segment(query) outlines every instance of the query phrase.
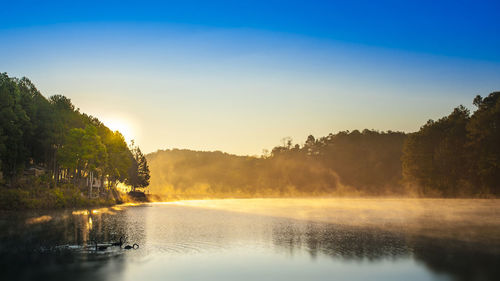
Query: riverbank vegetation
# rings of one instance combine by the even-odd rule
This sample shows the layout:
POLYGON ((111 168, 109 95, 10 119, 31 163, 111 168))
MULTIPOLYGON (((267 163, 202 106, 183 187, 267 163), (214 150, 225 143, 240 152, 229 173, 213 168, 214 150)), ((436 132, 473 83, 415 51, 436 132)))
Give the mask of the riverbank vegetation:
POLYGON ((185 150, 161 150, 147 155, 152 175, 150 192, 172 198, 239 197, 307 196, 322 195, 370 196, 383 195, 439 197, 499 197, 500 190, 500 92, 494 92, 484 98, 478 96, 473 100, 477 110, 472 114, 463 106, 457 107, 451 114, 436 121, 430 120, 416 132, 407 134, 402 132, 366 130, 345 131, 318 138, 311 135, 301 144, 294 144, 290 138, 283 139, 282 143, 260 157, 238 156, 220 152, 208 152, 185 150))
POLYGON ((96 118, 81 112, 67 97, 60 95, 45 98, 27 78, 13 78, 2 72, 0 79, 0 161, 1 170, 0 185, 0 208, 80 207, 87 205, 107 204, 120 199, 115 186, 121 182, 136 188, 145 188, 149 182, 149 170, 143 154, 137 146, 128 146, 120 132, 111 130, 96 118))

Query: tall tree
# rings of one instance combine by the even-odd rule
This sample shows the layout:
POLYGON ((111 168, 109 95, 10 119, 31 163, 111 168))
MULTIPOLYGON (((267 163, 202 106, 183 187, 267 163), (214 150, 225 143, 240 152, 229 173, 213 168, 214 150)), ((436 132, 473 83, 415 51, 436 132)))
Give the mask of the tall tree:
POLYGON ((437 193, 449 197, 458 195, 461 192, 467 192, 468 185, 467 182, 469 169, 467 160, 468 158, 466 150, 467 139, 466 126, 469 119, 469 112, 464 106, 459 106, 448 116, 435 121, 430 120, 417 132, 409 135, 403 149, 403 174, 407 182, 416 183, 424 194, 437 193))
POLYGON ((95 172, 99 168, 103 167, 106 160, 106 148, 102 143, 95 127, 90 125, 85 128, 86 129, 76 128, 71 129, 67 135, 64 143, 59 151, 58 155, 60 160, 61 166, 70 170, 73 175, 73 178, 75 183, 85 177, 91 172, 95 172))
POLYGON ((479 186, 482 192, 500 195, 500 92, 493 92, 486 97, 476 96, 473 103, 477 108, 467 126, 468 134, 473 155, 470 159, 473 167, 474 183, 479 186))
POLYGON ((132 153, 132 163, 129 170, 129 175, 127 181, 128 184, 132 186, 133 192, 138 188, 144 188, 149 186, 150 173, 146 157, 143 154, 138 146, 135 146, 133 140, 130 149, 132 153))
POLYGON ((123 136, 117 131, 113 132, 106 128, 104 134, 103 139, 108 155, 108 161, 105 168, 105 173, 108 177, 108 183, 113 184, 117 181, 125 182, 125 181, 129 175, 129 170, 131 167, 133 162, 133 158, 132 153, 129 149, 127 145, 123 136))
POLYGON ((23 105, 17 80, 9 77, 4 72, 0 76, 0 136, 2 139, 2 145, 0 145, 0 156, 3 176, 11 181, 11 185, 15 185, 17 177, 20 174, 29 158, 29 150, 26 144, 26 132, 30 130, 30 119, 26 113, 22 106, 23 105))

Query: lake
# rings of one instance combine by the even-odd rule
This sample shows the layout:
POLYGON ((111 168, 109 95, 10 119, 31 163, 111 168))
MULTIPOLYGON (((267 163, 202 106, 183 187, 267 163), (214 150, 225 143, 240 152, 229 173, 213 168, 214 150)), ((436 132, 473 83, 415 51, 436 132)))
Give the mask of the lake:
POLYGON ((3 280, 258 280, 500 280, 500 200, 359 198, 299 198, 293 199, 256 199, 200 200, 134 205, 123 205, 102 209, 0 213, 0 268, 3 280), (102 247, 121 238, 126 237, 126 244, 138 243, 138 248, 126 250, 116 246, 100 250, 95 248, 95 243, 102 247))

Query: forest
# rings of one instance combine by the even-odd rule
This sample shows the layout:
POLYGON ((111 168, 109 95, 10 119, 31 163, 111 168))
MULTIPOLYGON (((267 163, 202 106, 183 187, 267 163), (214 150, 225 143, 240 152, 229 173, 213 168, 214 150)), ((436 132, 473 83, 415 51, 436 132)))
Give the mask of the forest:
POLYGON ((128 146, 120 132, 111 130, 96 118, 79 111, 66 96, 54 95, 47 99, 37 89, 30 80, 24 77, 20 79, 11 77, 3 72, 0 76, 0 159, 1 171, 0 186, 4 187, 0 194, 0 208, 30 208, 84 206, 90 204, 111 204, 117 200, 116 185, 121 182, 136 188, 143 188, 149 185, 149 172, 147 162, 139 147, 132 145, 128 146))
POLYGON ((219 197, 316 196, 354 196, 381 193, 395 193, 402 179, 401 164, 401 153, 406 134, 399 132, 379 132, 371 130, 355 131, 349 132, 341 132, 317 139, 310 135, 303 145, 296 144, 289 138, 282 139, 282 144, 260 157, 230 155, 219 151, 208 152, 185 150, 161 150, 147 155, 152 175, 150 189, 152 193, 172 196, 193 198, 214 196, 219 197))
POLYGON ((238 156, 217 151, 213 152, 184 150, 161 150, 147 155, 152 175, 150 188, 153 193, 170 198, 298 196, 374 196, 379 195, 433 197, 498 197, 500 193, 500 92, 493 92, 486 97, 476 96, 473 103, 476 108, 472 115, 464 106, 458 106, 451 114, 436 121, 430 120, 414 133, 368 130, 344 131, 318 138, 311 135, 301 144, 294 144, 291 138, 283 138, 282 143, 260 157, 238 156))
POLYGON ((135 189, 149 186, 150 192, 164 198, 249 197, 284 196, 350 196, 405 195, 429 197, 497 197, 500 193, 500 92, 494 92, 485 97, 477 96, 472 100, 476 109, 473 113, 463 106, 458 106, 450 114, 436 121, 430 120, 416 132, 410 133, 390 131, 363 130, 343 131, 317 138, 311 135, 301 143, 294 143, 291 138, 284 138, 281 144, 259 157, 232 155, 218 151, 160 150, 145 156, 137 145, 128 145, 120 132, 111 130, 96 118, 81 112, 67 97, 57 94, 46 99, 27 78, 13 78, 2 72, 0 76, 0 169, 0 207, 4 209, 82 206, 93 204, 111 204, 117 200, 116 186, 121 182, 135 189))
POLYGON ((469 110, 461 105, 455 108, 451 114, 436 121, 430 120, 415 133, 410 134, 404 146, 402 156, 403 174, 405 182, 412 184, 420 188, 425 195, 434 193, 446 197, 480 195, 487 195, 500 196, 500 92, 494 92, 485 97, 476 96, 473 101, 476 111, 471 114, 469 110))

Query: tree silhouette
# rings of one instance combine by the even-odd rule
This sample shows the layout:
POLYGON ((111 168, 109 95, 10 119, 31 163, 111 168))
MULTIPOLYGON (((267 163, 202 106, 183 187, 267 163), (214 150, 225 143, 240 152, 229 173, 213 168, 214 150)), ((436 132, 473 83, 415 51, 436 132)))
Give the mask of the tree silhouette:
POLYGON ((130 149, 132 153, 132 158, 131 160, 132 164, 130 165, 128 178, 127 183, 132 186, 133 191, 136 191, 136 188, 144 188, 149 186, 150 174, 148 165, 147 160, 143 153, 141 151, 139 147, 134 145, 134 142, 132 141, 130 149))

